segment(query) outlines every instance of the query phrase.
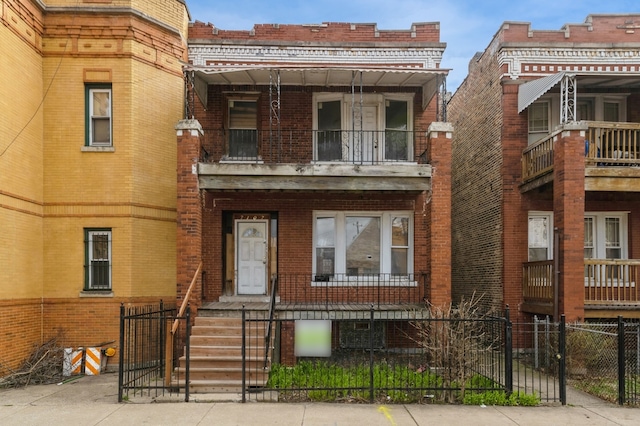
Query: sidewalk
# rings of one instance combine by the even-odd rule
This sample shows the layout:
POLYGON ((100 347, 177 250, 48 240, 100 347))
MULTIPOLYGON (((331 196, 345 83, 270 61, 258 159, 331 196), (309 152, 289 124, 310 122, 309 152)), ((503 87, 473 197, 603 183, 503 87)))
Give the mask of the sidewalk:
POLYGON ((517 407, 486 407, 451 405, 379 405, 308 403, 304 404, 216 402, 165 403, 151 402, 150 398, 134 398, 131 402, 117 403, 117 374, 109 373, 98 376, 86 376, 62 385, 39 385, 18 389, 0 390, 0 425, 141 425, 274 425, 317 426, 368 425, 372 426, 437 425, 567 425, 640 425, 640 409, 621 407, 589 398, 581 399, 581 405, 565 406, 517 407))

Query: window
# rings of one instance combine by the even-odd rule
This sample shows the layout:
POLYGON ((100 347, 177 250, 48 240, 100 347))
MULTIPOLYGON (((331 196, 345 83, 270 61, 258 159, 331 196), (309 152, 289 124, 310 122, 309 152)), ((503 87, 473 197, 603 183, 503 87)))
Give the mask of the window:
POLYGON ((354 100, 352 94, 322 93, 314 93, 313 123, 314 127, 314 161, 350 161, 368 163, 375 163, 381 161, 404 161, 413 160, 413 131, 412 116, 413 94, 382 94, 366 93, 354 100))
POLYGON ((335 275, 360 276, 386 274, 406 276, 412 273, 412 212, 386 212, 382 213, 348 212, 316 212, 314 216, 314 269, 317 279, 327 279, 335 275))
POLYGON ((604 121, 612 122, 616 122, 620 121, 620 102, 609 102, 605 101, 603 104, 603 117, 604 121))
POLYGON ((331 101, 317 102, 317 116, 316 157, 318 161, 338 161, 342 159, 342 135, 341 104, 341 100, 329 100, 331 101))
POLYGON ((111 229, 85 229, 85 291, 100 290, 111 290, 111 242, 111 229))
POLYGON ((85 144, 88 146, 105 147, 112 146, 112 93, 110 85, 88 85, 86 88, 86 97, 85 101, 86 109, 86 140, 85 144))
POLYGON ((615 212, 599 213, 590 213, 584 217, 585 228, 584 245, 585 258, 590 259, 627 259, 627 214, 615 212))
POLYGON ((228 123, 229 127, 228 144, 228 156, 232 158, 241 159, 254 159, 258 157, 257 134, 257 100, 229 100, 228 105, 228 123))
POLYGON ((531 262, 549 260, 553 258, 552 244, 553 238, 552 230, 553 222, 552 214, 547 212, 530 212, 528 220, 528 261, 531 262))
POLYGON ((545 133, 549 131, 549 101, 538 101, 530 105, 528 109, 528 119, 529 133, 534 133, 545 132, 545 133))
POLYGON ((408 107, 408 102, 396 100, 387 100, 385 111, 385 159, 390 160, 406 161, 408 158, 408 153, 410 146, 410 135, 408 131, 409 122, 408 107))

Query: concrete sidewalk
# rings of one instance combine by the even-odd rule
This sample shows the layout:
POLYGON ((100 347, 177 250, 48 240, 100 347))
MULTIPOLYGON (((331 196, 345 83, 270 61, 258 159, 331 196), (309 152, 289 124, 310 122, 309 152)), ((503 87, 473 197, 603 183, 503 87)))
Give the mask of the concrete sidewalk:
POLYGON ((223 402, 157 403, 148 398, 134 398, 129 402, 117 404, 117 374, 111 373, 98 376, 88 376, 60 385, 39 385, 18 389, 0 390, 0 424, 5 425, 157 425, 324 425, 376 425, 393 426, 416 425, 544 425, 640 425, 640 409, 619 407, 602 401, 586 398, 583 405, 527 407, 486 407, 451 405, 384 405, 309 403, 291 404, 287 403, 223 402))

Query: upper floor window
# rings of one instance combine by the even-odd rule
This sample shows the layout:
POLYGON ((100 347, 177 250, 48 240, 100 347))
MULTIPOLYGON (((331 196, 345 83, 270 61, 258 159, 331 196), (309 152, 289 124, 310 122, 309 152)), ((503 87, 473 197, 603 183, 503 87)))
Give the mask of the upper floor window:
POLYGON ((257 100, 251 99, 230 99, 228 102, 228 157, 236 159, 255 159, 258 155, 257 109, 257 100))
POLYGON ((345 161, 361 163, 372 163, 390 161, 407 161, 413 159, 414 141, 412 118, 413 94, 377 94, 369 93, 354 98, 350 94, 330 93, 315 93, 314 98, 313 120, 314 130, 314 161, 345 161))
POLYGON ((549 101, 537 101, 530 105, 528 109, 528 121, 529 133, 548 132, 549 130, 549 101))
POLYGON ((111 265, 112 255, 111 250, 112 246, 111 229, 85 229, 85 291, 98 290, 111 290, 111 265))
POLYGON ((87 85, 85 90, 86 100, 85 99, 86 111, 86 140, 85 144, 88 146, 107 147, 113 145, 112 136, 112 92, 111 85, 87 85))

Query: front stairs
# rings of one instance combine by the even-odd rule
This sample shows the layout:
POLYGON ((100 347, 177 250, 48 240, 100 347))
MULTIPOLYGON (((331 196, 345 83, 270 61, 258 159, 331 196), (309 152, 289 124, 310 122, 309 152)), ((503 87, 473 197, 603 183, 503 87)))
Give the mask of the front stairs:
MULTIPOLYGON (((190 368, 189 393, 242 393, 242 319, 238 317, 215 317, 198 315, 191 330, 190 345, 190 368)), ((246 322, 247 335, 245 343, 246 350, 245 357, 245 389, 258 389, 265 386, 269 376, 271 358, 265 359, 265 345, 268 322, 246 322)), ((174 373, 174 382, 178 382, 180 388, 184 387, 186 356, 182 355, 179 360, 179 364, 174 373)))

